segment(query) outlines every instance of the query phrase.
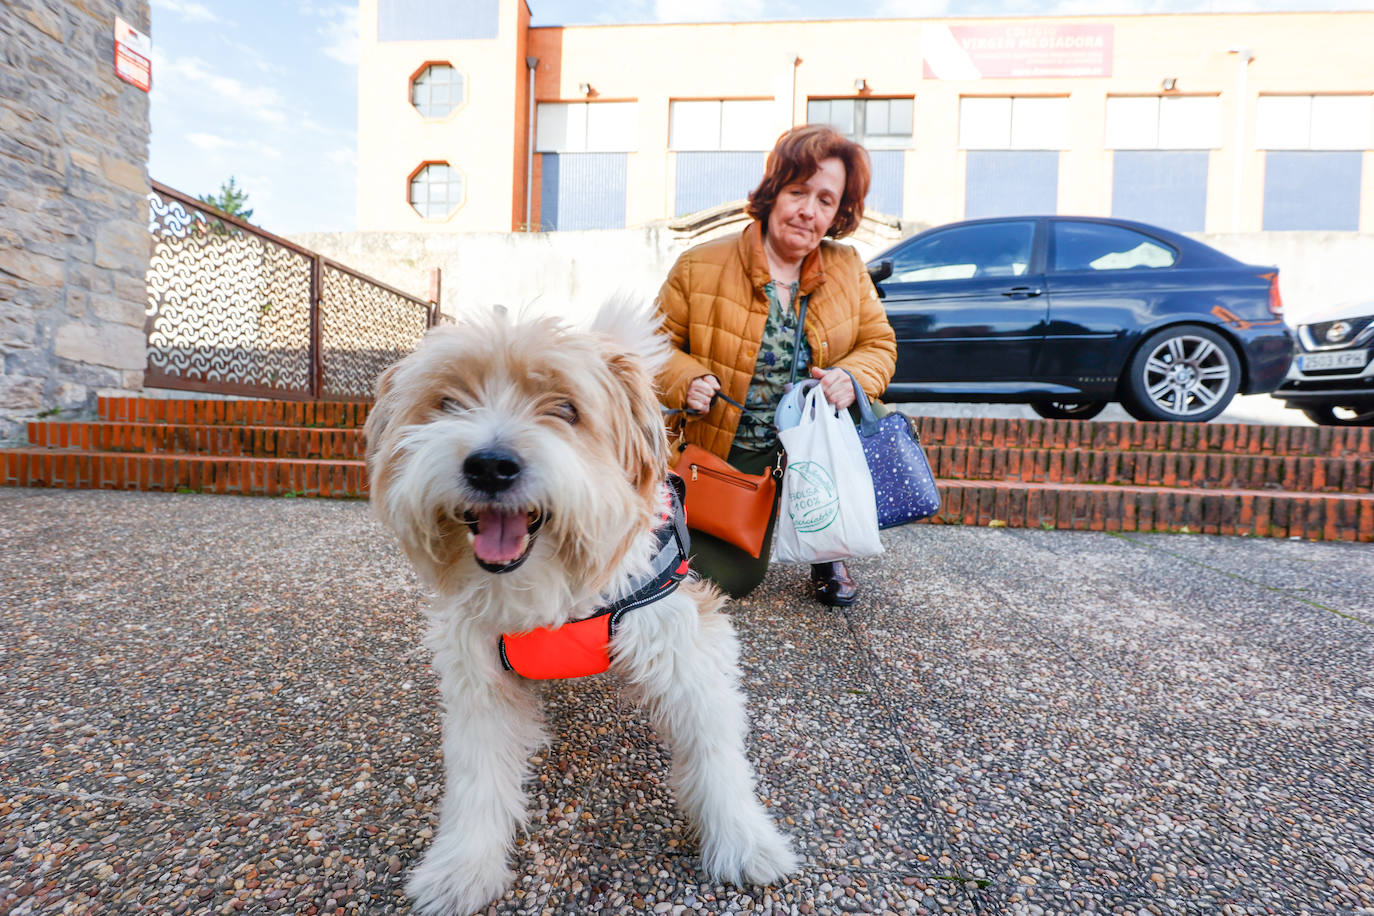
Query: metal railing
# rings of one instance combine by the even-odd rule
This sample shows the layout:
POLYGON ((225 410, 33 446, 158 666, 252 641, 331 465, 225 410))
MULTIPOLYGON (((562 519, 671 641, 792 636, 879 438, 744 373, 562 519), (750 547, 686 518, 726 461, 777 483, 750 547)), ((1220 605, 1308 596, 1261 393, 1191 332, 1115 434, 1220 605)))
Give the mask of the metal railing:
POLYGON ((376 378, 385 368, 414 349, 427 329, 443 319, 438 309, 438 275, 431 280, 431 302, 403 292, 156 182, 151 182, 149 224, 151 255, 147 281, 147 365, 145 385, 193 391, 293 399, 370 399, 376 378))

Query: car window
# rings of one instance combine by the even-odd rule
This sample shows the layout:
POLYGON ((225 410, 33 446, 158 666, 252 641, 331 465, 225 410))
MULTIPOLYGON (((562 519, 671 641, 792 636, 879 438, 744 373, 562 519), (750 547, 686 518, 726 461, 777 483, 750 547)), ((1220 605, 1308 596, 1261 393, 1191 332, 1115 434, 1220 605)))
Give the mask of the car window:
POLYGON ((1025 274, 1030 262, 1035 222, 1026 220, 959 226, 935 232, 909 244, 893 254, 893 272, 888 282, 913 282, 990 277, 1013 277, 1025 274))
POLYGON ((1177 261, 1177 253, 1162 243, 1134 230, 1106 224, 1066 221, 1052 223, 1052 271, 1074 271, 1091 270, 1104 271, 1140 268, 1169 268, 1177 261))

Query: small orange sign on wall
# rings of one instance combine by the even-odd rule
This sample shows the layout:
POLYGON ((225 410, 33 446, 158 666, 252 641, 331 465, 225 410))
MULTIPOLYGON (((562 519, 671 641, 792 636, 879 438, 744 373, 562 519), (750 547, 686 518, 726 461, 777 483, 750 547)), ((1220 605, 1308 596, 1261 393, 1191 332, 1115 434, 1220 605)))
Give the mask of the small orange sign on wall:
POLYGON ((114 32, 114 59, 116 76, 146 92, 151 90, 151 39, 146 35, 134 29, 122 18, 116 17, 114 32))

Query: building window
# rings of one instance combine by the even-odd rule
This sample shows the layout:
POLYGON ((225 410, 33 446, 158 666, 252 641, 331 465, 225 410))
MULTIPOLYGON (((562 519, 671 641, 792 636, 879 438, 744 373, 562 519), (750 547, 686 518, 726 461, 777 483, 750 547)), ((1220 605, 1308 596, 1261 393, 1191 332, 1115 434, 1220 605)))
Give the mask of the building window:
POLYGON ((869 192, 865 200, 865 210, 901 217, 903 213, 905 155, 902 151, 911 146, 913 131, 913 114, 914 100, 910 98, 875 99, 871 98, 820 98, 808 100, 808 122, 827 124, 870 150, 871 179, 869 192))
POLYGON ((913 135, 913 118, 914 100, 909 98, 874 99, 869 98, 822 98, 808 100, 807 122, 827 124, 846 136, 867 147, 874 148, 905 148, 909 146, 913 135))
POLYGON ((1060 150, 1068 147, 1068 99, 1064 97, 965 97, 960 100, 959 146, 971 150, 1060 150))
POLYGON ((1106 149, 1147 150, 1152 149, 1201 150, 1218 148, 1219 100, 1215 97, 1109 97, 1106 104, 1106 149))
POLYGON ((772 100, 682 100, 670 102, 669 146, 675 152, 674 213, 679 216, 744 199, 758 184, 764 172, 767 150, 771 149, 779 133, 776 103, 772 100))
POLYGON ((626 216, 627 182, 627 153, 637 147, 637 102, 577 103, 540 103, 537 109, 536 150, 540 155, 540 228, 552 230, 568 230, 624 228, 626 216))
POLYGON ((778 127, 775 102, 771 100, 685 100, 670 102, 670 149, 677 151, 766 151, 771 149, 781 131, 778 127))
POLYGON ((536 152, 545 153, 594 152, 627 152, 636 149, 637 115, 637 102, 593 102, 589 103, 540 103, 537 107, 536 152))
POLYGON ((1105 147, 1113 152, 1112 216, 1160 225, 1179 232, 1202 232, 1205 227, 1209 150, 1219 146, 1219 100, 1212 96, 1148 96, 1140 97, 1109 97, 1106 101, 1105 147))
POLYGON ((463 204, 465 182, 461 173, 446 162, 426 163, 412 175, 409 182, 409 202, 422 217, 429 219, 445 219, 463 204))
POLYGON ((462 103, 464 96, 464 77, 448 63, 435 63, 425 66, 411 81, 411 103, 424 118, 444 118, 462 103))
POLYGON ((1262 229, 1267 230, 1354 231, 1359 228, 1363 181, 1362 166, 1363 153, 1374 145, 1371 124, 1374 120, 1374 95, 1303 95, 1299 96, 1260 96, 1256 116, 1256 147, 1266 151, 1262 229))
POLYGON ((1371 125, 1374 121, 1374 95, 1306 95, 1302 96, 1261 96, 1258 101, 1256 131, 1257 148, 1271 150, 1365 150, 1371 148, 1371 125))

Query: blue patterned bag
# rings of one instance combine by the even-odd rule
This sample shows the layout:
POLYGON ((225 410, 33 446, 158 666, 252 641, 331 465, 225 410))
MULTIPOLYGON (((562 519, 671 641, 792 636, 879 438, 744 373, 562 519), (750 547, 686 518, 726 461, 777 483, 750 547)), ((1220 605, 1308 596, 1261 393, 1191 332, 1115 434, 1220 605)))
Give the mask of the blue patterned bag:
POLYGON ((879 528, 889 528, 932 516, 940 510, 940 497, 927 459, 922 449, 912 421, 902 413, 894 411, 880 419, 876 418, 862 388, 855 381, 856 403, 862 419, 858 425, 860 440, 874 485, 879 528))

